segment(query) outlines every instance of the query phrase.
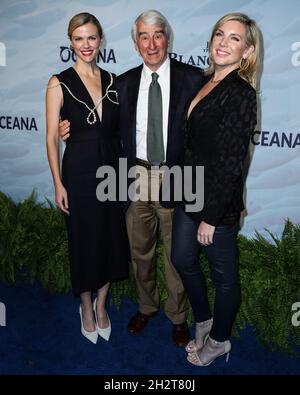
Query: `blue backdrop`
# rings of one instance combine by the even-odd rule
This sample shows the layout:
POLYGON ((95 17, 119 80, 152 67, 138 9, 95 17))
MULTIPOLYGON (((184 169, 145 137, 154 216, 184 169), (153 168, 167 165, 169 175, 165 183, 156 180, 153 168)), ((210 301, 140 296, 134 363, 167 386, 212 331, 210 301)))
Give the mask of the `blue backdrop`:
POLYGON ((245 219, 242 231, 245 235, 253 235, 255 229, 262 232, 265 227, 280 235, 285 218, 289 217, 293 222, 300 222, 300 147, 299 107, 300 97, 300 2, 296 0, 225 0, 221 2, 216 0, 74 0, 70 1, 52 0, 1 0, 0 23, 0 190, 8 194, 16 201, 24 199, 35 187, 41 200, 46 196, 53 199, 53 187, 45 151, 45 90, 49 76, 71 66, 73 62, 66 31, 69 19, 78 12, 87 11, 96 15, 102 23, 106 38, 101 57, 102 67, 118 74, 140 63, 141 59, 135 50, 130 35, 130 30, 135 17, 141 12, 150 8, 158 9, 169 19, 174 31, 174 41, 170 56, 202 68, 207 66, 207 43, 213 25, 223 14, 234 11, 244 12, 257 21, 264 39, 264 65, 260 88, 260 111, 256 137, 251 150, 253 155, 245 190, 245 197, 248 214, 245 219))

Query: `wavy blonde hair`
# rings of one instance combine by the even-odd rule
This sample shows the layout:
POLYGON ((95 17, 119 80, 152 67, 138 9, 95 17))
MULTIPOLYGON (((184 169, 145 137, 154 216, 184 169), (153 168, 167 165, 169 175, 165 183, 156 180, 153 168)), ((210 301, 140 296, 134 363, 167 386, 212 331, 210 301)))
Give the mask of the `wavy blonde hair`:
POLYGON ((255 89, 257 84, 257 77, 260 66, 261 47, 260 40, 261 42, 260 32, 257 26, 255 21, 249 18, 246 14, 238 13, 230 13, 225 15, 217 21, 212 31, 209 44, 209 52, 210 66, 206 69, 205 74, 209 75, 213 74, 215 70, 215 66, 212 51, 212 41, 214 37, 217 30, 225 23, 229 21, 237 21, 241 23, 245 26, 246 32, 246 43, 247 47, 253 46, 254 50, 247 59, 248 62, 246 62, 244 67, 239 69, 238 73, 240 77, 248 81, 255 89))

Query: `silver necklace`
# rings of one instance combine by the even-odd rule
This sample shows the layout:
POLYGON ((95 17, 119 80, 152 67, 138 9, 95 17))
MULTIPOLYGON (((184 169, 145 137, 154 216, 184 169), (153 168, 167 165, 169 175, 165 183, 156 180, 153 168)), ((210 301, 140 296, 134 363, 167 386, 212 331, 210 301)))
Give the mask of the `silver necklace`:
POLYGON ((210 80, 210 83, 215 84, 215 85, 221 82, 222 80, 223 79, 213 81, 213 76, 210 80))
MULTIPOLYGON (((87 123, 91 125, 95 124, 97 120, 95 111, 100 104, 104 99, 106 97, 107 97, 109 101, 115 104, 119 105, 117 91, 108 89, 112 86, 113 82, 113 78, 111 73, 109 71, 110 78, 110 82, 106 89, 106 92, 104 96, 102 96, 98 104, 91 108, 83 101, 77 98, 66 84, 62 82, 59 82, 59 84, 52 87, 51 88, 54 88, 60 85, 63 85, 67 90, 72 97, 78 102, 84 105, 89 111, 89 113, 86 119, 87 123), (117 101, 115 101, 109 97, 109 93, 114 93, 116 96, 117 101), (90 120, 90 118, 92 115, 94 119, 90 120)), ((47 87, 48 90, 50 87, 47 87)))

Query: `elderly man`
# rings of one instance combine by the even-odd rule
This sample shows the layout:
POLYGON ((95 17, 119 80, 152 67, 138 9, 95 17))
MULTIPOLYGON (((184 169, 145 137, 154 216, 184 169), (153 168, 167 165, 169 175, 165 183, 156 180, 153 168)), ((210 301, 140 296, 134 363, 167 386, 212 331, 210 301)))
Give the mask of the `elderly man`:
MULTIPOLYGON (((183 144, 182 119, 185 103, 192 93, 197 91, 202 81, 202 71, 197 68, 169 59, 168 52, 171 36, 171 28, 165 17, 156 10, 149 10, 138 16, 132 28, 132 37, 136 48, 143 60, 143 64, 124 73, 117 78, 117 85, 120 107, 120 129, 124 152, 128 160, 128 166, 144 167, 145 172, 141 172, 139 182, 141 186, 147 186, 156 182, 159 177, 159 166, 163 164, 170 167, 176 164, 183 144)), ((128 325, 128 330, 132 335, 141 332, 151 318, 159 309, 159 291, 156 285, 156 272, 155 249, 158 237, 158 226, 161 231, 164 248, 164 266, 168 296, 165 306, 165 313, 173 324, 172 335, 174 343, 178 346, 185 346, 189 337, 188 327, 186 322, 188 305, 182 283, 170 260, 171 250, 171 236, 173 209, 162 207, 157 198, 149 194, 148 198, 131 202, 126 215, 128 235, 130 241, 133 270, 138 290, 139 310, 131 319, 128 325)))

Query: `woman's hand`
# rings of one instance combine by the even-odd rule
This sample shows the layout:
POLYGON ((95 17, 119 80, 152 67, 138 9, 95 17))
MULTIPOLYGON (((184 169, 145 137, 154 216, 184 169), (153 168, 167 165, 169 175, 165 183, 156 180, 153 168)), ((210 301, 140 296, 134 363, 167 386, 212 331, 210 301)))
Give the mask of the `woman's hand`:
POLYGON ((66 189, 61 185, 55 188, 55 200, 57 207, 59 207, 62 211, 68 215, 70 214, 68 204, 68 198, 66 189))
POLYGON ((215 226, 210 225, 203 221, 199 224, 197 235, 197 239, 200 244, 204 246, 209 246, 207 245, 213 244, 213 237, 215 230, 215 226))

